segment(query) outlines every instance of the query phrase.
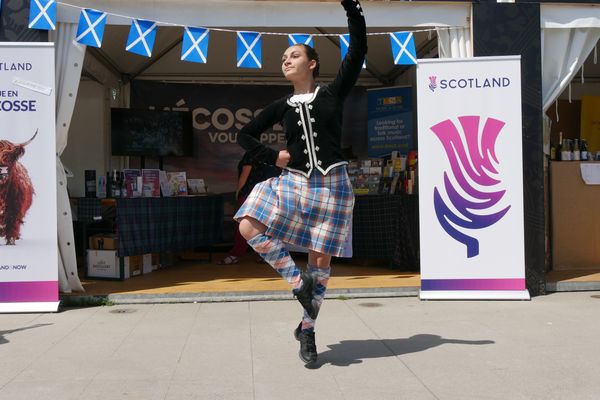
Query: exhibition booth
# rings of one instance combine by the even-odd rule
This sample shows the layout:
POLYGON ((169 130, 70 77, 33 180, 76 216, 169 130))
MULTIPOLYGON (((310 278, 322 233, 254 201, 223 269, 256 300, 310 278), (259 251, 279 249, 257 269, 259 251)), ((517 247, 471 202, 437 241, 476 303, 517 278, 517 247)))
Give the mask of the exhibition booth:
MULTIPOLYGON (((206 64, 181 61, 182 26, 189 22, 180 16, 191 14, 178 11, 176 16, 162 11, 151 58, 140 57, 127 52, 123 46, 114 43, 125 43, 132 20, 108 14, 102 48, 87 47, 77 102, 70 130, 69 143, 62 158, 74 176, 68 179, 70 195, 78 198, 77 219, 90 223, 102 213, 102 202, 85 198, 85 170, 95 170, 99 176, 107 171, 135 169, 163 168, 167 171, 185 171, 188 179, 202 179, 209 192, 228 200, 235 189, 236 165, 243 152, 233 139, 240 125, 239 117, 243 110, 256 110, 290 90, 280 75, 279 56, 288 44, 287 33, 305 33, 313 35, 314 44, 321 57, 321 83, 333 79, 341 60, 338 34, 345 33, 345 17, 337 2, 319 2, 320 12, 314 17, 314 3, 259 2, 249 8, 247 2, 222 2, 219 6, 209 2, 200 19, 194 19, 194 26, 219 27, 211 32, 206 64), (173 158, 169 157, 116 157, 112 151, 110 108, 125 108, 191 111, 196 117, 194 157, 173 158), (262 69, 240 69, 235 64, 235 30, 263 31, 262 69), (103 156, 95 152, 99 148, 105 149, 103 156), (229 19, 233 15, 243 15, 243 18, 229 19)), ((415 73, 411 65, 394 65, 389 32, 413 30, 418 57, 431 57, 438 54, 438 43, 444 55, 470 55, 469 3, 438 5, 369 2, 364 7, 368 15, 369 53, 365 70, 360 77, 352 111, 347 116, 359 119, 345 124, 350 128, 343 143, 355 158, 360 170, 367 168, 362 162, 376 157, 369 157, 365 108, 369 89, 385 86, 412 86, 415 73)), ((358 260, 374 259, 386 269, 393 265, 418 273, 418 211, 416 195, 401 194, 400 183, 395 197, 381 191, 377 183, 374 189, 364 186, 357 194, 354 230, 354 258, 358 260)), ((143 233, 137 232, 119 242, 121 257, 133 256, 131 246, 143 233)), ((224 214, 225 242, 232 224, 228 220, 232 212, 230 202, 225 201, 224 214)), ((116 199, 116 208, 121 211, 131 203, 157 201, 150 199, 116 199)), ((80 13, 67 10, 61 15, 59 7, 59 17, 66 22, 76 23, 80 13)), ((273 146, 281 146, 281 134, 276 130, 267 138, 273 146)), ((145 246, 144 252, 164 252, 165 246, 145 246)), ((142 1, 134 17, 147 17, 142 1)), ((104 11, 128 16, 126 10, 117 11, 108 6, 104 11)), ((409 91, 405 97, 408 105, 412 104, 414 94, 409 91)), ((407 130, 413 123, 411 116, 407 120, 407 130)), ((416 146, 413 141, 403 155, 416 146)), ((123 216, 117 223, 128 224, 123 216)), ((211 243, 199 241, 201 248, 211 243)), ((180 197, 168 201, 183 201, 180 197)), ((128 230, 122 225, 120 232, 128 230)))
MULTIPOLYGON (((235 190, 236 165, 243 152, 236 144, 235 133, 252 114, 273 99, 288 92, 280 73, 280 54, 288 44, 288 34, 310 34, 321 57, 321 81, 325 83, 334 77, 341 58, 345 19, 337 1, 314 2, 246 1, 197 2, 181 1, 177 6, 146 0, 125 2, 94 1, 93 8, 107 14, 101 48, 76 42, 82 10, 91 2, 80 0, 57 6, 57 27, 48 33, 56 49, 56 88, 58 279, 61 293, 84 293, 81 280, 87 272, 86 250, 98 250, 98 241, 89 240, 102 217, 117 235, 114 247, 118 275, 105 276, 120 279, 151 271, 159 265, 172 265, 172 253, 201 247, 203 251, 227 241, 233 207, 230 194, 235 190), (176 157, 151 154, 147 156, 115 152, 112 124, 115 109, 152 109, 193 115, 193 152, 176 157), (186 172, 183 182, 201 179, 205 193, 198 196, 145 196, 140 187, 140 197, 100 199, 98 179, 119 170, 122 184, 127 170, 162 170, 173 174, 186 172), (236 63, 236 38, 243 32, 260 32, 263 38, 261 68, 240 68, 236 63), (153 21, 157 24, 156 38, 149 58, 126 50, 133 19, 153 21), (183 30, 188 26, 209 28, 210 38, 205 63, 183 61, 183 30), (95 194, 87 193, 86 171, 95 171, 95 194), (149 221, 153 219, 180 221, 168 226, 149 221), (167 214, 181 207, 188 211, 183 214, 167 214), (140 231, 140 216, 149 228, 140 231), (209 221, 196 227, 191 221, 209 221)), ((365 2, 364 8, 367 18, 369 49, 365 68, 350 99, 344 122, 347 128, 342 143, 359 174, 378 167, 381 179, 374 185, 355 186, 355 257, 381 259, 381 264, 418 273, 423 267, 422 243, 424 220, 419 218, 419 207, 431 207, 434 216, 439 209, 417 197, 421 175, 424 148, 420 147, 418 166, 411 177, 406 155, 417 147, 418 118, 423 109, 417 106, 418 90, 435 90, 419 81, 416 65, 396 65, 390 33, 412 32, 418 60, 473 58, 473 6, 471 2, 365 2), (396 143, 398 154, 374 151, 367 128, 368 114, 365 106, 377 88, 412 88, 407 94, 386 96, 410 100, 410 141, 396 143), (402 189, 395 193, 389 186, 396 172, 404 172, 402 189)), ((591 154, 596 152, 598 132, 597 113, 592 112, 588 131, 575 131, 576 121, 566 125, 564 118, 578 113, 571 105, 588 97, 600 97, 595 51, 600 35, 600 9, 594 5, 542 3, 540 9, 541 66, 543 110, 554 121, 545 123, 543 150, 549 158, 551 146, 559 143, 558 132, 563 131, 562 139, 588 139, 591 154)), ((582 232, 595 232, 600 224, 592 206, 598 187, 562 186, 561 174, 577 175, 576 163, 551 162, 546 209, 546 270, 600 270, 600 246, 592 239, 585 244, 587 260, 575 262, 579 242, 566 225, 573 219, 562 212, 573 199, 563 194, 583 189, 581 208, 588 211, 581 220, 582 232), (569 187, 568 191, 556 192, 558 187, 569 187), (557 168, 574 171, 551 172, 557 168)), ((513 277, 494 272, 489 278, 503 278, 502 287, 525 291, 525 260, 518 251, 517 267, 523 269, 513 277)), ((264 138, 275 147, 283 145, 277 127, 264 138)), ((440 238, 467 244, 438 226, 440 238)), ((451 279, 444 271, 431 287, 451 279)), ((516 237, 525 254, 525 239, 516 237)), ((510 197, 513 211, 520 200, 510 197)), ((530 224, 520 211, 516 218, 530 224)))

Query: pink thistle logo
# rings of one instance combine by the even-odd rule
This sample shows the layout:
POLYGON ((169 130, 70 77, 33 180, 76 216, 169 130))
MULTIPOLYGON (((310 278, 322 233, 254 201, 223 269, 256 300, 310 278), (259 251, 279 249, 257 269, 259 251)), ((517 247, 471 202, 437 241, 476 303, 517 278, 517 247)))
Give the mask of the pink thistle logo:
POLYGON ((430 82, 428 86, 431 91, 434 92, 437 87, 437 76, 429 76, 429 80, 430 82))
POLYGON ((466 246, 468 259, 479 255, 479 240, 472 236, 478 231, 499 222, 510 209, 510 204, 497 212, 497 205, 503 197, 506 191, 502 187, 496 168, 499 164, 496 154, 496 141, 505 124, 504 122, 493 118, 486 118, 480 133, 480 116, 463 116, 458 118, 463 135, 459 131, 459 127, 449 119, 430 127, 442 144, 450 165, 450 171, 444 171, 444 184, 434 188, 434 207, 438 221, 449 236, 466 246), (441 194, 445 194, 446 201, 441 194))

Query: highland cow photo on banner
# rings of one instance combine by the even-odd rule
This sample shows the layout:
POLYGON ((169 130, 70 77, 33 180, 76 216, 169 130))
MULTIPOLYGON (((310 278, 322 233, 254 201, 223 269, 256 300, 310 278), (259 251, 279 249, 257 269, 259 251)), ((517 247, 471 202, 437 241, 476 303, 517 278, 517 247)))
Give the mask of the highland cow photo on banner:
POLYGON ((462 59, 419 60, 417 75, 419 169, 419 207, 420 229, 421 285, 420 298, 425 299, 529 299, 525 283, 523 189, 520 56, 505 56, 462 59))
POLYGON ((0 271, 0 312, 31 312, 56 311, 58 306, 58 278, 56 202, 55 101, 54 48, 52 43, 0 43, 0 271))

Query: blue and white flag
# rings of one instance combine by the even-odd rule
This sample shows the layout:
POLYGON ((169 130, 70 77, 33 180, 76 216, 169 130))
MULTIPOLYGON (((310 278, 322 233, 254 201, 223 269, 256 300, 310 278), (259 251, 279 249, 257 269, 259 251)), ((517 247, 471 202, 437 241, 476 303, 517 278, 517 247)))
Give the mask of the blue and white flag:
POLYGON ((398 32, 394 33, 390 33, 390 38, 394 60, 394 64, 399 65, 412 65, 417 64, 417 58, 414 41, 414 37, 412 32, 398 32))
POLYGON ((102 43, 107 14, 106 12, 89 9, 83 9, 81 12, 76 37, 76 41, 89 46, 100 48, 102 43))
POLYGON ((57 6, 55 0, 31 0, 30 2, 29 29, 50 30, 56 30, 56 10, 57 6))
POLYGON ((261 50, 262 44, 262 34, 257 32, 237 32, 237 67, 242 68, 262 68, 261 62, 262 58, 261 50))
MULTIPOLYGON (((345 34, 343 35, 339 35, 340 39, 340 43, 341 57, 343 61, 348 51, 350 37, 349 39, 349 34, 345 34)), ((361 68, 366 68, 366 59, 363 63, 363 67, 361 68)))
POLYGON ((152 49, 154 44, 157 28, 157 22, 137 19, 134 19, 131 26, 127 42, 126 49, 127 51, 148 57, 151 57, 152 49))
POLYGON ((288 39, 289 45, 290 47, 297 44, 304 44, 310 46, 310 47, 314 47, 313 42, 313 36, 308 34, 290 34, 288 35, 288 39))
POLYGON ((208 52, 209 30, 204 28, 185 27, 182 47, 181 60, 202 63, 206 63, 207 61, 208 52))

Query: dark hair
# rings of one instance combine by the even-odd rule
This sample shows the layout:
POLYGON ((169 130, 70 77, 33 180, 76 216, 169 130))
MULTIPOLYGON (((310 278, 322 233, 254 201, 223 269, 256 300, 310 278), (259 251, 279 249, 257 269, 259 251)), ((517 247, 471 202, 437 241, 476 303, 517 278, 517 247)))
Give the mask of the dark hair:
POLYGON ((319 76, 320 63, 318 54, 314 48, 308 45, 301 43, 299 44, 295 44, 295 46, 298 46, 303 47, 306 53, 309 60, 315 60, 316 62, 316 66, 314 70, 313 71, 313 77, 315 78, 319 76))

